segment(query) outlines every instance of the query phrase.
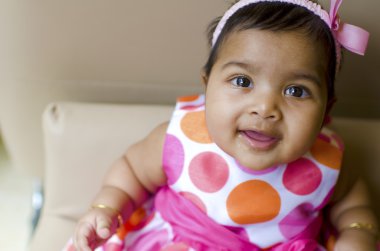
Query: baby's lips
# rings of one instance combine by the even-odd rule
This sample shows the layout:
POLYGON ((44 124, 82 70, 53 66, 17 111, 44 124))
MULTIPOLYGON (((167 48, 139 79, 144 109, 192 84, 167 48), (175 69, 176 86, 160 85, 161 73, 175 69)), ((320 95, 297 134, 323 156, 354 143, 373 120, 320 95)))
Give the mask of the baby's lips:
POLYGON ((257 131, 251 130, 247 130, 243 132, 250 138, 254 140, 263 142, 267 142, 271 141, 276 140, 276 137, 271 136, 257 131))

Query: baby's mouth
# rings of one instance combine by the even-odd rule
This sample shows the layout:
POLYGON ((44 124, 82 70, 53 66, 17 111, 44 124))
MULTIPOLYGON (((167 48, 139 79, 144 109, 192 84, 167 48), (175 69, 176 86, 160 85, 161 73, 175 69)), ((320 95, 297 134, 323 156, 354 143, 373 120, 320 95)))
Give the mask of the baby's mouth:
POLYGON ((243 137, 248 143, 248 144, 256 150, 267 150, 275 146, 275 145, 279 140, 279 138, 266 133, 253 130, 242 130, 240 132, 243 137))

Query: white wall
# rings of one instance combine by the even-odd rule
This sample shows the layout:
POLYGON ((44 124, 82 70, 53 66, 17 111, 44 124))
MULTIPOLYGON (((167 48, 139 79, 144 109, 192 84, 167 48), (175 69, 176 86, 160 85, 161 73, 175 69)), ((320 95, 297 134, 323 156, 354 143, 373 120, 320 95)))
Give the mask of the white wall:
MULTIPOLYGON (((47 103, 57 100, 116 102, 171 103, 177 95, 201 91, 200 72, 206 58, 207 46, 205 35, 206 26, 215 17, 222 14, 229 4, 227 0, 166 0, 162 1, 110 0, 67 0, 63 1, 33 0, 0 0, 0 128, 15 166, 30 170, 41 175, 43 164, 40 116, 47 103)), ((380 82, 377 68, 380 63, 380 29, 378 29, 380 4, 379 0, 345 0, 341 10, 341 20, 367 28, 371 33, 367 55, 362 57, 346 53, 342 74, 338 79, 337 87, 339 99, 334 111, 335 115, 374 118, 380 118, 380 82)))

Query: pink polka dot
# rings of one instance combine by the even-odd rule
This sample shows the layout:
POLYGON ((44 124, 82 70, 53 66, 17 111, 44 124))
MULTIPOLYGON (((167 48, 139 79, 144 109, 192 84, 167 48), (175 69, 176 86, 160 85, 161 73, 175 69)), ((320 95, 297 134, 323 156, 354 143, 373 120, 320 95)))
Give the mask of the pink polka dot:
POLYGON ((222 188, 226 183, 228 179, 229 175, 229 169, 227 164, 223 158, 215 153, 211 152, 205 152, 196 156, 191 160, 189 168, 189 175, 191 180, 196 187, 202 191, 210 193, 216 192, 222 188))
POLYGON ((104 248, 104 251, 122 251, 122 247, 123 248, 121 244, 117 243, 107 243, 104 248))
POLYGON ((201 210, 205 213, 207 214, 207 210, 205 205, 201 199, 196 195, 192 193, 188 192, 180 192, 180 194, 192 202, 201 210))
POLYGON ((321 133, 318 135, 318 138, 328 143, 332 142, 331 141, 330 137, 325 134, 321 133))
POLYGON ((190 105, 184 106, 179 109, 183 110, 194 110, 199 108, 203 106, 203 104, 199 105, 190 105))
POLYGON ((314 220, 315 216, 313 216, 314 210, 313 206, 309 203, 305 203, 300 205, 291 211, 279 224, 280 230, 284 237, 288 239, 290 239, 302 233, 310 223, 314 220))
POLYGON ((322 178, 322 174, 318 167, 310 160, 303 158, 301 158, 289 164, 288 165, 283 176, 283 182, 285 187, 290 191, 298 195, 307 195, 315 191, 319 186, 321 182, 322 178))
POLYGON ((163 167, 167 176, 168 181, 167 181, 169 185, 171 185, 175 183, 179 178, 182 172, 184 164, 184 150, 182 145, 179 139, 176 137, 172 135, 168 134, 166 136, 163 153, 163 167))

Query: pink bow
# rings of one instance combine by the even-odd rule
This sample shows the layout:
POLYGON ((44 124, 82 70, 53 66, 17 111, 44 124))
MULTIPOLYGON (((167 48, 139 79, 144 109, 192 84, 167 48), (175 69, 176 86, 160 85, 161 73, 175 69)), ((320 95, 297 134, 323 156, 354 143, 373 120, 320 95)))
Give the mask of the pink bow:
POLYGON ((348 50, 360 55, 364 55, 367 47, 369 36, 369 32, 357 26, 352 25, 341 22, 338 14, 338 10, 343 0, 331 0, 329 17, 330 19, 330 27, 335 35, 336 39, 339 43, 341 45, 348 50))

